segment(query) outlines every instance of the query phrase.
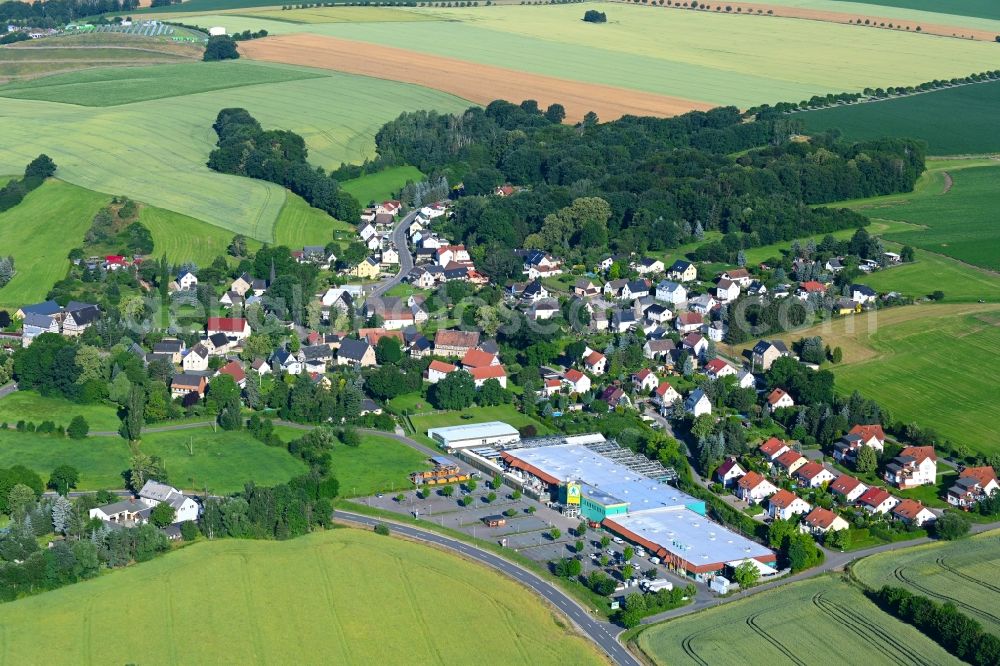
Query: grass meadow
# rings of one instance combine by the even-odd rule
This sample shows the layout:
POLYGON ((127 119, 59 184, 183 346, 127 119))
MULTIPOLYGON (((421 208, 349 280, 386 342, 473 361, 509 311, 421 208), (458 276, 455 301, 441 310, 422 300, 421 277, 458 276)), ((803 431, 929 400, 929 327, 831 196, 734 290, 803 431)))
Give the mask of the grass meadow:
POLYGON ((450 112, 466 108, 469 103, 436 91, 393 82, 328 72, 328 76, 260 85, 253 85, 106 107, 88 107, 0 97, 0 121, 4 128, 4 143, 0 148, 0 173, 17 173, 41 151, 50 155, 59 167, 58 178, 97 191, 123 194, 156 207, 197 219, 234 233, 273 243, 276 223, 285 203, 285 189, 269 183, 211 172, 204 164, 216 138, 211 126, 220 108, 245 107, 267 127, 287 128, 301 133, 307 141, 310 163, 329 168, 374 157, 374 134, 380 126, 404 110, 433 109, 450 112), (311 100, 307 111, 297 102, 304 99, 311 100))
POLYGON ((980 622, 987 631, 1000 635, 1000 614, 996 602, 1000 589, 997 584, 996 573, 1000 568, 1000 531, 994 531, 958 541, 935 543, 867 557, 852 565, 852 573, 863 583, 873 588, 889 585, 903 587, 941 603, 950 602, 958 606, 959 610, 980 622))
MULTIPOLYGON (((191 260, 200 266, 208 266, 218 255, 226 256, 227 249, 234 236, 233 232, 185 215, 153 206, 144 206, 141 210, 139 220, 150 230, 154 243, 153 255, 158 258, 165 253, 169 261, 179 264, 191 260)), ((250 239, 249 246, 253 250, 258 244, 250 239)))
POLYGON ((274 243, 288 246, 293 249, 300 248, 304 245, 325 245, 333 240, 333 231, 342 231, 355 232, 354 226, 335 219, 325 212, 312 207, 297 195, 287 191, 285 203, 280 212, 274 228, 274 243))
MULTIPOLYGON (((922 298, 938 289, 945 293, 945 303, 975 303, 981 300, 990 303, 1000 302, 1000 278, 995 274, 960 262, 942 255, 917 249, 914 262, 879 271, 863 277, 860 281, 880 292, 895 291, 916 298, 922 298)), ((888 244, 898 251, 899 247, 888 244)))
POLYGON ((946 2, 939 2, 935 0, 839 0, 844 2, 909 9, 953 15, 977 17, 994 20, 1000 20, 1000 7, 992 0, 950 0, 946 2))
POLYGON ((507 664, 604 664, 602 656, 531 592, 490 569, 433 548, 356 529, 334 529, 287 541, 220 540, 196 543, 141 565, 0 607, 0 621, 6 629, 2 642, 2 660, 11 663, 72 663, 77 664, 140 663, 152 666, 181 663, 424 664, 460 663, 475 653, 502 655, 507 664), (128 622, 143 627, 143 631, 125 631, 108 641, 107 627, 121 620, 126 605, 128 622), (143 598, 161 600, 157 603, 133 603, 139 589, 143 598))
MULTIPOLYGON (((965 40, 932 38, 903 32, 859 29, 843 24, 786 18, 677 11, 658 7, 597 3, 593 8, 607 13, 609 21, 599 26, 581 21, 579 8, 571 4, 542 7, 507 5, 486 8, 416 9, 447 21, 397 23, 389 30, 377 23, 349 23, 296 24, 273 21, 263 25, 271 34, 313 33, 382 45, 401 46, 420 52, 590 83, 610 85, 716 104, 733 104, 744 107, 766 102, 799 101, 813 95, 858 90, 871 85, 914 85, 931 79, 963 76, 989 68, 995 61, 995 45, 965 40), (810 53, 809 63, 802 62, 801 53, 810 53)), ((231 31, 261 28, 260 20, 232 15, 211 15, 199 20, 225 26, 231 31)))
POLYGON ((835 128, 841 130, 845 138, 859 140, 890 136, 922 139, 928 143, 928 153, 934 155, 949 155, 1000 152, 1000 119, 995 111, 1000 103, 1000 82, 973 84, 879 102, 844 106, 797 114, 795 118, 804 121, 808 131, 817 132, 835 128), (961 122, 954 121, 960 114, 961 122))
POLYGON ((820 335, 826 345, 843 348, 844 363, 828 367, 835 373, 837 390, 845 395, 855 390, 887 407, 892 419, 932 428, 954 444, 965 444, 975 451, 989 455, 999 450, 995 434, 996 424, 1000 419, 1000 407, 995 400, 996 386, 995 378, 1000 371, 1000 308, 995 304, 940 304, 894 308, 867 315, 839 318, 828 324, 779 336, 788 342, 805 336, 820 335))
POLYGON ((0 214, 0 246, 4 255, 11 254, 15 260, 16 274, 10 282, 0 289, 0 306, 11 308, 43 300, 55 282, 64 278, 69 265, 68 254, 72 248, 79 246, 96 213, 110 201, 112 197, 51 178, 26 196, 20 204, 0 214))
POLYGON ((746 663, 797 664, 865 664, 869 666, 907 664, 930 666, 962 663, 917 630, 883 612, 858 589, 831 576, 823 576, 792 584, 643 629, 634 642, 653 663, 673 666, 746 663), (807 627, 814 628, 806 633, 800 630, 807 627))
POLYGON ((101 431, 112 432, 117 431, 121 423, 116 406, 100 404, 82 405, 57 397, 44 397, 33 391, 17 391, 0 398, 0 422, 6 422, 13 428, 20 419, 37 424, 49 419, 57 425, 68 426, 71 420, 78 415, 83 416, 87 421, 91 431, 101 431))
POLYGON ((92 437, 82 440, 74 440, 39 434, 14 432, 12 422, 10 431, 0 430, 0 467, 6 468, 16 465, 23 465, 39 474, 43 481, 47 480, 52 470, 60 465, 67 464, 76 468, 80 474, 78 490, 120 489, 126 487, 122 473, 128 469, 129 451, 127 443, 119 437, 92 437))
POLYGON ((358 177, 341 183, 342 188, 351 194, 365 206, 371 201, 379 202, 387 199, 395 195, 405 186, 408 181, 418 182, 424 179, 424 175, 416 167, 408 166, 390 167, 379 172, 358 177))
POLYGON ((324 23, 355 23, 359 22, 388 23, 438 20, 429 13, 386 7, 349 7, 345 6, 323 7, 314 7, 285 10, 272 7, 239 12, 241 16, 287 22, 311 24, 324 23))

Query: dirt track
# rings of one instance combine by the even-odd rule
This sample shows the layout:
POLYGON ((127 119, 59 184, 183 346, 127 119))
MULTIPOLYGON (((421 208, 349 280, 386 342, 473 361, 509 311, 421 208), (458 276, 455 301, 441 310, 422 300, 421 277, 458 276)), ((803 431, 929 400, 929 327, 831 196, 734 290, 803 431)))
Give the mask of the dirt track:
MULTIPOLYGON (((753 2, 728 3, 732 8, 731 14, 737 14, 737 8, 743 8, 742 14, 754 14, 772 12, 774 16, 832 22, 845 24, 850 23, 859 28, 878 29, 890 29, 877 27, 881 24, 894 25, 892 29, 904 32, 916 32, 917 27, 921 28, 920 32, 935 35, 993 42, 997 34, 993 32, 971 28, 928 23, 903 19, 882 17, 856 12, 838 12, 753 2), (856 25, 858 19, 870 21, 871 25, 856 25)), ((718 3, 705 2, 713 9, 699 10, 714 13, 727 13, 714 11, 714 6, 723 6, 718 3)), ((692 10, 674 5, 670 6, 663 4, 661 8, 688 11, 692 10)))
POLYGON ((590 84, 420 53, 337 38, 306 34, 267 37, 239 43, 240 54, 252 59, 310 66, 416 84, 444 91, 479 104, 485 104, 499 98, 515 102, 534 98, 543 109, 553 102, 565 106, 568 122, 579 121, 588 111, 595 111, 601 120, 612 120, 624 115, 674 116, 692 110, 706 110, 716 105, 617 87, 590 84))

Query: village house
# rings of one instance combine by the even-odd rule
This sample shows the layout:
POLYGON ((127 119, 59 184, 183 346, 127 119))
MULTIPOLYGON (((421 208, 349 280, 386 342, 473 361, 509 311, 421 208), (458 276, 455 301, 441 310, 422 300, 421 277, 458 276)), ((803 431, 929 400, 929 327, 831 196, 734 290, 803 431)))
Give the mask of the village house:
POLYGON ((811 461, 801 466, 794 472, 793 476, 804 485, 811 488, 816 488, 820 487, 825 483, 829 483, 835 479, 836 475, 820 463, 811 461))
POLYGON ((897 506, 901 501, 889 494, 885 489, 877 487, 871 487, 858 497, 857 504, 870 514, 885 514, 897 506))
POLYGON ((762 475, 754 471, 749 471, 736 482, 736 493, 737 497, 753 505, 761 502, 774 494, 778 491, 777 487, 762 475))
POLYGON ((831 493, 841 496, 848 503, 853 503, 857 501, 863 493, 867 491, 869 487, 857 479, 846 474, 842 474, 833 481, 828 488, 831 493))
POLYGON ((485 382, 491 379, 496 379, 502 388, 507 388, 507 377, 505 369, 502 365, 488 365, 486 366, 468 368, 467 370, 471 375, 477 388, 481 388, 485 382))
POLYGON ((314 344, 305 346, 301 348, 300 353, 303 361, 304 371, 309 374, 325 373, 329 364, 333 361, 335 357, 334 350, 325 344, 314 344))
POLYGON ((715 292, 715 297, 718 302, 723 304, 731 302, 737 299, 740 294, 740 287, 737 283, 727 279, 723 278, 716 283, 715 292))
POLYGON ((275 372, 283 372, 289 375, 300 375, 304 370, 304 362, 301 354, 292 352, 287 349, 282 348, 274 351, 271 357, 271 365, 275 372))
POLYGON ((870 303, 877 300, 878 294, 875 290, 865 285, 859 284, 853 284, 851 287, 851 299, 856 302, 862 304, 870 303))
POLYGON ((692 312, 707 316, 717 307, 718 303, 710 294, 703 294, 689 299, 687 305, 688 309, 692 312))
POLYGON ((937 516, 920 502, 912 499, 904 499, 892 509, 892 515, 903 522, 909 524, 919 527, 936 520, 937 516))
POLYGON ((58 322, 55 317, 48 315, 32 313, 28 312, 22 319, 22 338, 21 343, 23 347, 29 346, 36 337, 44 333, 50 333, 59 334, 59 328, 58 322))
POLYGON ((256 358, 251 364, 251 369, 261 377, 272 373, 272 370, 269 364, 263 358, 256 358))
POLYGON ((811 505, 790 491, 782 489, 777 492, 768 499, 768 516, 772 519, 788 520, 794 516, 807 513, 812 509, 811 505))
POLYGON ((800 468, 809 461, 798 452, 793 450, 789 450, 774 459, 774 464, 786 474, 791 476, 800 468))
POLYGON ((359 367, 370 367, 376 365, 376 356, 374 347, 364 340, 344 339, 337 351, 336 363, 341 366, 348 365, 359 367))
POLYGON ((673 318, 674 314, 672 311, 665 306, 655 303, 645 308, 644 316, 647 321, 654 324, 663 324, 667 323, 673 318))
POLYGON ((937 470, 936 455, 933 446, 911 446, 903 449, 901 453, 886 465, 884 476, 885 481, 901 489, 906 489, 924 485, 936 485, 936 474, 937 470))
POLYGON ((675 328, 680 332, 685 334, 697 331, 701 328, 704 322, 703 316, 699 313, 693 312, 681 312, 675 319, 675 328))
POLYGON ((656 286, 655 297, 657 300, 675 305, 679 305, 687 301, 687 289, 680 283, 668 280, 663 280, 656 286))
POLYGON ((183 352, 185 351, 185 346, 184 342, 178 339, 171 338, 167 338, 158 342, 153 345, 153 353, 156 355, 161 355, 168 358, 172 364, 180 364, 183 352))
POLYGON ((746 268, 738 268, 736 269, 732 269, 722 272, 720 276, 723 279, 729 280, 737 284, 740 289, 746 288, 752 283, 752 278, 749 272, 746 268))
POLYGON ((562 274, 562 262, 555 259, 549 254, 540 250, 521 250, 514 253, 523 260, 523 272, 527 275, 529 279, 536 279, 550 277, 562 274))
POLYGON ((349 274, 354 277, 364 280, 370 280, 376 278, 380 272, 380 261, 370 256, 349 270, 349 274))
POLYGON ((395 247, 390 246, 382 249, 380 256, 380 262, 382 266, 394 266, 399 264, 399 253, 395 247))
POLYGON ((715 479, 725 487, 729 487, 746 474, 746 472, 739 464, 735 458, 729 457, 719 466, 715 473, 715 479))
POLYGON ((691 392, 686 399, 684 403, 684 408, 687 413, 691 414, 695 417, 705 414, 711 414, 712 410, 711 402, 702 389, 698 388, 691 392))
POLYGON ((246 384, 246 375, 241 363, 237 360, 233 360, 223 366, 217 371, 215 376, 226 375, 231 377, 240 389, 244 388, 246 384))
POLYGON ((207 384, 206 376, 184 373, 173 375, 171 383, 171 393, 173 397, 184 397, 192 393, 196 393, 199 398, 203 397, 207 384))
POLYGON ((804 517, 799 527, 801 532, 817 536, 833 531, 837 531, 849 529, 850 525, 848 521, 831 510, 820 507, 816 507, 804 517))
POLYGON ((769 410, 772 414, 779 409, 793 407, 795 404, 791 396, 781 388, 775 388, 767 397, 766 401, 767 401, 769 410))
POLYGON ((774 462, 778 457, 791 450, 785 442, 775 437, 771 437, 758 447, 758 450, 765 459, 770 462, 774 462))
POLYGON ((195 274, 186 270, 180 272, 175 280, 180 290, 189 291, 195 289, 198 283, 198 279, 195 274))
POLYGON ((804 301, 808 300, 810 296, 816 295, 821 296, 826 293, 826 286, 819 282, 812 280, 809 281, 801 282, 797 291, 796 294, 800 300, 804 301))
POLYGON ((562 381, 570 391, 579 394, 587 393, 591 388, 591 380, 586 374, 576 369, 568 369, 563 375, 562 381))
POLYGON ((653 258, 645 258, 635 263, 634 270, 641 275, 650 275, 664 272, 664 264, 661 260, 653 258))
POLYGON ((885 435, 882 426, 877 424, 869 425, 863 425, 859 424, 852 427, 849 432, 834 444, 834 459, 841 461, 849 461, 854 460, 861 446, 868 446, 880 453, 884 450, 885 435))
POLYGON ((104 522, 112 523, 126 527, 133 527, 147 523, 152 508, 139 500, 130 498, 94 508, 89 510, 89 518, 98 519, 104 522))
POLYGON ((237 342, 244 340, 251 334, 250 326, 246 319, 242 318, 222 317, 209 317, 206 326, 207 335, 210 336, 220 333, 224 334, 231 340, 237 342))
POLYGON ((631 380, 637 392, 648 393, 654 390, 660 384, 659 380, 653 372, 647 368, 635 373, 631 376, 631 380))
POLYGON ((680 395, 669 382, 663 381, 654 389, 653 398, 653 402, 661 407, 661 414, 665 414, 668 408, 680 399, 680 395))
POLYGON ((605 356, 599 352, 595 351, 592 351, 585 356, 583 362, 586 370, 591 373, 597 375, 602 375, 606 372, 607 360, 605 356))
POLYGON ((594 282, 585 278, 579 278, 574 284, 573 290, 575 295, 581 297, 591 297, 599 295, 601 292, 600 288, 596 286, 594 282))
POLYGON ((435 384, 449 374, 458 370, 457 366, 438 360, 432 360, 425 372, 425 379, 430 383, 435 384))
POLYGON ((780 357, 789 355, 787 348, 783 342, 779 341, 773 341, 761 340, 752 348, 752 361, 755 368, 761 371, 765 371, 769 370, 774 361, 780 357))
POLYGON ((168 503, 174 510, 175 514, 174 523, 193 521, 198 519, 200 509, 198 503, 193 499, 184 495, 181 491, 171 486, 152 480, 147 480, 138 493, 140 502, 151 509, 162 503, 168 503))
POLYGON ((699 359, 707 352, 709 345, 708 341, 698 332, 690 332, 682 340, 682 349, 687 351, 693 356, 695 360, 699 359))
POLYGON ((688 282, 697 279, 697 269, 692 263, 682 260, 676 260, 667 271, 667 277, 672 280, 682 282, 688 282))
POLYGON ((65 310, 62 320, 62 334, 67 337, 75 337, 80 335, 100 318, 101 312, 97 305, 70 303, 65 310))
POLYGON ((446 357, 462 357, 471 349, 475 348, 479 345, 480 335, 478 331, 465 331, 450 329, 442 329, 435 332, 434 345, 434 353, 439 356, 446 357))
POLYGON ((207 370, 210 354, 209 350, 205 345, 198 343, 185 354, 182 361, 182 367, 185 372, 199 372, 207 370))
POLYGON ((666 338, 661 339, 650 339, 645 342, 643 348, 643 354, 646 359, 653 360, 661 360, 671 356, 676 347, 674 342, 666 338))
POLYGON ((737 371, 732 365, 719 358, 708 361, 704 366, 704 370, 707 377, 713 380, 720 379, 727 376, 737 376, 737 371))
POLYGON ((467 369, 500 365, 499 357, 495 354, 486 352, 480 349, 471 349, 466 352, 461 361, 462 366, 467 369))
POLYGON ((995 470, 990 466, 980 466, 978 467, 966 467, 959 473, 959 477, 955 484, 948 489, 946 497, 948 503, 959 508, 968 509, 1000 489, 995 470))
POLYGON ((223 333, 216 333, 209 336, 200 343, 208 350, 211 355, 223 355, 229 351, 234 343, 223 333))
POLYGON ((559 392, 562 386, 562 381, 558 378, 547 378, 544 379, 541 391, 542 395, 546 397, 551 397, 559 392))
POLYGON ((737 372, 737 386, 744 389, 755 388, 756 384, 756 378, 749 370, 742 369, 737 372))
POLYGON ((618 407, 631 407, 632 403, 630 399, 623 389, 617 386, 612 385, 605 388, 598 397, 597 399, 607 404, 609 409, 613 410, 618 407))

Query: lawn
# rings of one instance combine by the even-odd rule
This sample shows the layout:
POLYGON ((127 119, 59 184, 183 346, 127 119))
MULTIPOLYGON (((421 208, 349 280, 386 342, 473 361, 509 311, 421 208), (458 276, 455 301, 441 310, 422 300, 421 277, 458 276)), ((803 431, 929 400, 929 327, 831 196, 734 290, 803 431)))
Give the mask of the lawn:
POLYGON ((408 181, 418 182, 424 179, 424 175, 416 167, 408 166, 400 166, 386 169, 382 171, 342 182, 342 188, 354 196, 365 206, 371 201, 380 202, 396 195, 408 181))
POLYGON ((62 398, 44 397, 32 391, 18 391, 0 398, 0 422, 7 422, 12 428, 20 419, 37 424, 50 419, 57 425, 68 426, 73 417, 80 415, 86 419, 91 431, 116 432, 121 424, 115 405, 83 405, 71 402, 62 398))
POLYGON ((363 664, 441 664, 462 662, 472 653, 503 655, 504 664, 606 664, 589 642, 579 636, 531 592, 491 569, 433 548, 355 529, 336 529, 281 542, 230 539, 199 543, 122 571, 0 607, 0 622, 7 629, 3 643, 4 660, 11 663, 142 664, 212 663, 363 664), (144 630, 126 631, 107 641, 107 627, 122 618, 122 608, 128 606, 128 621, 144 630), (134 603, 137 592, 160 603, 134 603))
POLYGON ((967 85, 873 103, 858 104, 796 114, 795 118, 804 121, 809 132, 818 132, 833 128, 839 129, 847 139, 859 140, 890 136, 922 139, 928 143, 928 152, 933 155, 948 155, 993 152, 1000 151, 1000 119, 994 111, 1000 103, 1000 82, 967 85))
POLYGON ((75 467, 80 472, 79 490, 120 489, 126 485, 122 475, 129 467, 129 450, 126 442, 118 437, 93 437, 82 440, 73 440, 31 433, 19 433, 12 430, 0 430, 0 467, 6 468, 15 465, 23 465, 39 474, 44 482, 55 467, 65 464, 75 467))
POLYGON ((306 464, 289 454, 284 447, 268 447, 244 432, 213 431, 210 427, 167 432, 143 434, 141 448, 146 454, 162 457, 171 483, 183 489, 202 492, 207 488, 210 493, 225 494, 241 490, 248 481, 260 485, 272 485, 285 482, 291 478, 307 471, 306 464))
POLYGON ((957 169, 936 168, 926 173, 921 181, 921 187, 908 197, 899 195, 850 203, 851 207, 872 218, 904 221, 921 228, 886 233, 886 239, 915 246, 994 271, 1000 270, 1000 232, 994 212, 1000 204, 1000 164, 994 166, 957 169))
POLYGON ((635 641, 644 654, 656 664, 685 665, 754 663, 765 664, 852 664, 881 665, 914 664, 925 666, 962 663, 914 628, 886 614, 866 598, 860 590, 831 576, 823 576, 795 583, 650 627, 639 634, 635 641))
MULTIPOLYGON (((95 214, 110 201, 111 197, 57 180, 49 180, 26 196, 20 204, 0 214, 0 246, 4 255, 14 256, 16 273, 12 280, 0 290, 0 305, 10 308, 43 300, 56 281, 64 278, 69 265, 68 254, 70 250, 81 245, 86 231, 90 226, 95 214)), ((12 121, 1 121, 8 129, 12 121)))
MULTIPOLYGON (((432 90, 370 78, 330 73, 326 76, 234 88, 105 107, 88 107, 0 97, 0 116, 4 140, 0 150, 0 173, 16 174, 41 151, 51 156, 59 167, 58 178, 91 190, 125 195, 154 206, 209 223, 226 230, 230 238, 234 232, 272 243, 275 237, 275 223, 285 203, 286 191, 275 184, 212 172, 204 164, 217 139, 211 127, 220 108, 245 107, 268 128, 292 129, 305 137, 311 163, 328 169, 374 157, 374 134, 383 124, 405 110, 432 109, 449 112, 467 108, 468 102, 432 90), (301 100, 309 100, 308 114, 302 112, 301 100)), ((114 96, 127 95, 129 85, 123 80, 121 92, 114 96)), ((297 69, 266 66, 280 71, 297 69)), ((251 71, 263 68, 259 65, 249 65, 251 71)), ((240 60, 233 68, 248 66, 240 60)), ((62 251, 48 256, 66 256, 62 251)))
POLYGON ((411 420, 417 433, 427 441, 426 433, 429 428, 469 424, 490 421, 499 421, 504 422, 516 428, 520 428, 527 425, 533 425, 537 428, 538 434, 546 434, 551 431, 547 426, 521 413, 512 405, 501 405, 488 407, 470 407, 460 411, 449 411, 437 413, 425 413, 411 416, 411 420))
POLYGON ((875 588, 887 585, 904 587, 941 603, 951 601, 962 611, 982 623, 985 629, 1000 635, 1000 615, 997 611, 997 596, 1000 592, 996 579, 996 573, 1000 568, 1000 531, 994 531, 959 541, 941 542, 870 556, 852 565, 853 574, 865 584, 875 588))
POLYGON ((80 73, 59 74, 33 80, 13 83, 0 87, 0 96, 47 101, 78 105, 104 107, 232 88, 322 77, 323 73, 229 62, 188 63, 143 67, 118 68, 114 67, 97 68, 80 73))
MULTIPOLYGON (((919 299, 937 290, 944 291, 945 302, 952 303, 985 301, 992 303, 1000 302, 1000 276, 939 254, 918 249, 915 253, 915 262, 901 265, 867 275, 858 280, 880 292, 896 291, 919 299)), ((898 246, 889 245, 898 251, 898 246)))
MULTIPOLYGON (((333 473, 339 479, 341 496, 365 496, 380 492, 396 491, 413 487, 408 478, 411 472, 429 468, 427 456, 391 438, 372 434, 362 434, 360 446, 353 448, 336 443, 331 452, 333 473)), ((300 437, 305 433, 300 429, 279 425, 275 430, 285 443, 300 437)))
MULTIPOLYGON (((427 9, 417 10, 448 21, 394 23, 390 31, 378 23, 291 24, 274 21, 263 26, 272 34, 313 33, 381 45, 398 46, 430 54, 589 83, 617 86, 704 102, 743 106, 806 99, 813 95, 858 90, 871 85, 913 85, 938 78, 952 78, 988 69, 995 60, 995 45, 968 40, 940 39, 897 31, 861 29, 842 24, 786 18, 678 11, 659 7, 596 3, 592 8, 608 13, 608 23, 598 26, 581 21, 579 8, 570 4, 541 7, 510 5, 482 8, 427 9), (808 62, 803 62, 802 53, 809 53, 808 62)), ((261 28, 260 20, 217 14, 199 19, 234 31, 261 28)))
POLYGON ((862 315, 837 319, 833 323, 781 336, 788 341, 811 335, 822 336, 824 344, 843 349, 844 363, 829 368, 835 373, 837 390, 845 395, 856 390, 887 408, 893 420, 912 422, 936 430, 942 437, 987 455, 997 452, 996 424, 1000 419, 1000 406, 995 399, 997 375, 1000 369, 1000 308, 994 304, 944 304, 901 307, 878 312, 874 316, 862 315))
MULTIPOLYGON (((139 220, 150 229, 154 243, 154 256, 159 257, 165 253, 169 261, 179 264, 191 260, 200 266, 208 266, 218 255, 226 256, 228 247, 234 235, 232 231, 215 226, 191 217, 153 206, 144 206, 141 211, 139 220)), ((258 244, 251 240, 249 244, 253 250, 258 244)))
POLYGON ((285 203, 280 212, 274 230, 276 244, 288 246, 293 249, 300 248, 305 245, 317 245, 324 246, 333 240, 333 234, 335 230, 354 232, 355 226, 337 220, 322 210, 312 207, 297 195, 287 192, 285 203))

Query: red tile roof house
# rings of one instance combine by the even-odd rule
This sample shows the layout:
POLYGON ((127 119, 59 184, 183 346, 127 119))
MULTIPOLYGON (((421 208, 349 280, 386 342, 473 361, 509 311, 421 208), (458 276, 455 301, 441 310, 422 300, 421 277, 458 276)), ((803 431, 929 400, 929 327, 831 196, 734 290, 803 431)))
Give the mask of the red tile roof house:
POLYGON ((759 473, 754 471, 749 471, 736 483, 736 496, 752 505, 762 501, 777 492, 778 488, 759 473))
POLYGON ((246 383, 246 375, 241 363, 239 361, 233 360, 220 368, 216 375, 227 375, 233 378, 237 385, 241 388, 245 387, 246 383))
POLYGON ((835 479, 830 485, 828 489, 833 493, 842 496, 846 502, 851 503, 855 502, 869 487, 856 478, 843 474, 835 479))
POLYGON ((588 371, 596 375, 603 375, 606 369, 607 360, 604 355, 596 351, 592 351, 584 360, 584 365, 588 371))
POLYGON ((810 461, 800 467, 795 471, 793 476, 800 481, 806 486, 812 488, 820 487, 825 483, 829 483, 835 479, 836 475, 826 468, 820 463, 810 461))
POLYGON ((735 459, 730 457, 725 460, 716 471, 715 476, 717 481, 725 487, 729 487, 737 480, 747 473, 738 463, 735 459))
POLYGON ((643 369, 637 373, 633 374, 631 378, 633 383, 636 387, 636 390, 643 393, 648 393, 653 390, 658 386, 659 382, 658 378, 654 375, 652 371, 648 369, 643 369))
POLYGON ((653 400, 654 402, 664 408, 671 406, 675 402, 680 399, 680 394, 672 386, 669 382, 664 381, 659 384, 654 391, 653 400))
POLYGON ((850 525, 845 519, 838 515, 833 511, 820 507, 816 507, 804 517, 800 529, 801 532, 816 535, 823 534, 833 531, 848 529, 850 525))
POLYGON ((704 365, 705 374, 713 380, 728 376, 735 376, 738 374, 736 369, 724 360, 716 358, 709 361, 704 365))
POLYGON ((232 340, 239 341, 244 339, 249 336, 251 332, 249 324, 246 319, 242 318, 214 317, 209 317, 207 323, 206 328, 208 337, 218 333, 222 333, 232 340))
POLYGON ((797 470, 809 461, 798 452, 793 450, 789 450, 777 457, 774 461, 775 465, 784 471, 788 475, 794 474, 797 470))
POLYGON ((877 487, 872 487, 862 493, 857 502, 862 508, 870 513, 884 514, 890 511, 901 502, 900 500, 889 494, 885 489, 877 487))
POLYGON ((767 401, 770 412, 774 413, 777 409, 794 407, 795 403, 791 396, 781 388, 776 388, 767 396, 767 401))
POLYGON ((438 382, 448 374, 457 370, 457 366, 438 360, 432 360, 429 365, 425 374, 425 378, 428 382, 433 384, 438 382))
POLYGON ((842 439, 834 444, 834 458, 839 461, 852 460, 856 457, 858 451, 861 446, 870 446, 880 453, 884 450, 885 435, 882 426, 877 424, 871 425, 859 425, 854 426, 842 439))
POLYGON ((911 499, 903 499, 897 506, 892 509, 892 515, 898 519, 908 524, 912 524, 918 527, 922 526, 937 519, 936 515, 918 501, 911 499))
POLYGON ((585 393, 591 389, 591 381, 589 377, 579 370, 573 369, 569 369, 564 373, 563 380, 565 384, 569 387, 571 391, 578 393, 585 393))
POLYGON ((562 381, 557 378, 544 379, 542 390, 543 395, 547 397, 557 394, 562 386, 562 381))
POLYGON ((790 450, 786 443, 775 437, 771 437, 760 445, 758 449, 761 453, 768 461, 772 462, 786 452, 790 450))
POLYGON ((470 349, 463 357, 461 363, 464 368, 473 368, 491 366, 500 364, 498 356, 478 349, 470 349))
POLYGON ((768 515, 773 519, 779 519, 786 520, 791 518, 796 515, 809 512, 812 508, 810 504, 800 498, 790 491, 782 489, 770 497, 768 501, 768 515))
POLYGON ((980 467, 967 467, 960 472, 958 481, 948 490, 946 498, 949 504, 965 509, 972 507, 983 499, 1000 490, 995 470, 990 466, 982 466, 980 467))
POLYGON ((486 381, 490 379, 496 379, 504 389, 507 385, 507 377, 505 369, 501 364, 467 369, 472 376, 476 387, 481 388, 486 381))
POLYGON ((885 467, 884 480, 901 489, 906 489, 924 485, 936 485, 936 473, 937 469, 936 454, 932 446, 911 446, 903 449, 899 455, 885 467))

